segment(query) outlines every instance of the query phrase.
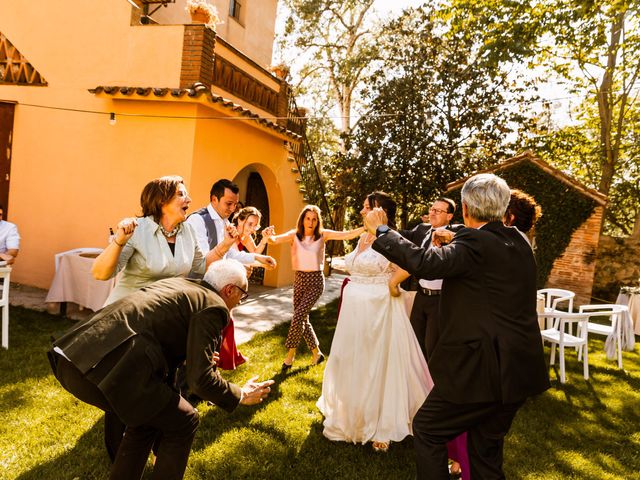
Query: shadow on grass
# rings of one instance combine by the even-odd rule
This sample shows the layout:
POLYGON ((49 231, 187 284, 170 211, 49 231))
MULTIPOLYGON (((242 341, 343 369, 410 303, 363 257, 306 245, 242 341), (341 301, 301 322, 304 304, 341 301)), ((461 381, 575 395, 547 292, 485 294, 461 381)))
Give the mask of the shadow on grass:
POLYGON ((77 440, 74 446, 52 460, 44 462, 24 473, 14 478, 21 480, 66 479, 90 479, 101 480, 107 478, 110 467, 110 463, 103 442, 103 421, 101 420, 90 429, 84 432, 77 440))
POLYGON ((51 373, 46 354, 50 344, 50 337, 60 333, 71 327, 73 323, 61 317, 33 311, 18 307, 10 307, 10 327, 9 332, 10 342, 8 350, 0 349, 0 387, 8 384, 20 382, 28 378, 32 379, 43 377, 51 373))

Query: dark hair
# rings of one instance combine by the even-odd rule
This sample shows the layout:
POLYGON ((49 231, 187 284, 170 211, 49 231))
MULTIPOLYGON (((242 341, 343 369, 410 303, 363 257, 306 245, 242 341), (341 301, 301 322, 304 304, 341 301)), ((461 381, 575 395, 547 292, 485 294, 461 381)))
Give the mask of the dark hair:
POLYGON ((259 222, 261 219, 261 212, 257 208, 250 206, 239 209, 239 211, 234 214, 232 222, 237 226, 239 221, 244 221, 250 216, 257 216, 259 222))
POLYGON ((320 238, 322 229, 323 229, 321 212, 320 208, 314 205, 306 205, 302 210, 298 218, 297 222, 296 235, 299 240, 302 240, 304 236, 304 218, 307 212, 315 212, 318 218, 318 222, 313 232, 314 240, 318 240, 320 238))
POLYGON ((388 220, 388 224, 392 229, 396 229, 395 217, 397 208, 396 203, 387 193, 380 191, 375 191, 367 196, 367 198, 370 208, 378 207, 382 208, 385 212, 388 220))
POLYGON ((150 181, 144 188, 141 194, 140 201, 143 217, 152 216, 158 224, 162 216, 162 206, 166 205, 176 194, 179 185, 184 183, 182 177, 174 175, 172 176, 164 176, 150 181))
POLYGON ((238 185, 227 179, 220 179, 212 185, 210 192, 210 200, 214 195, 219 201, 224 195, 225 189, 229 189, 232 193, 237 194, 239 193, 239 189, 238 185))
POLYGON ((440 197, 435 200, 437 202, 443 202, 447 204, 448 205, 447 209, 447 213, 452 214, 454 214, 456 210, 456 205, 455 201, 449 198, 445 197, 440 197))
POLYGON ((528 233, 542 215, 542 210, 535 200, 532 196, 518 189, 512 189, 509 203, 505 213, 505 221, 510 226, 516 226, 522 233, 528 233), (513 215, 514 219, 510 219, 511 215, 513 215))

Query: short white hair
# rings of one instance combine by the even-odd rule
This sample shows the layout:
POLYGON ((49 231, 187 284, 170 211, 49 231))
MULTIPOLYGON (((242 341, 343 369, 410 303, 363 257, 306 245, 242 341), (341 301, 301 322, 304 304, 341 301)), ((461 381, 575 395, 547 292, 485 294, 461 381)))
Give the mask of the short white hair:
POLYGON ((476 175, 467 180, 464 185, 461 192, 461 200, 467 207, 467 213, 470 217, 480 221, 502 221, 506 210, 510 200, 510 189, 506 182, 501 178, 493 174, 489 174, 485 173, 476 175))
POLYGON ((246 291, 248 287, 248 282, 245 267, 238 261, 234 259, 222 259, 212 263, 208 268, 204 276, 204 281, 211 285, 218 293, 227 285, 231 284, 239 287, 246 291))

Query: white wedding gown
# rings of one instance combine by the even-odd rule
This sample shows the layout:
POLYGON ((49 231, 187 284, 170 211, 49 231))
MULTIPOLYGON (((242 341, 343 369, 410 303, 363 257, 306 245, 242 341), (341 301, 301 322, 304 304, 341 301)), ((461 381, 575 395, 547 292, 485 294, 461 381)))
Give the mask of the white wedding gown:
POLYGON ((325 417, 323 434, 330 440, 356 443, 399 441, 411 434, 411 422, 433 385, 427 366, 410 323, 402 297, 391 297, 387 284, 391 274, 390 262, 369 247, 359 254, 356 249, 345 257, 345 263, 351 279, 344 289, 340 312, 323 379, 322 395, 316 404, 325 417))

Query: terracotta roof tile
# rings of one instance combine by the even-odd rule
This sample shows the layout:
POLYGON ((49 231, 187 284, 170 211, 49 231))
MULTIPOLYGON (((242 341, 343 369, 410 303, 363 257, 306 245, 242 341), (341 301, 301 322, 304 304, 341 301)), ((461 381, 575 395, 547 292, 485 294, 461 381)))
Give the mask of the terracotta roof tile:
POLYGON ((143 97, 147 97, 152 94, 156 97, 161 98, 167 97, 168 94, 175 98, 182 98, 186 96, 196 100, 204 99, 213 104, 221 103, 223 107, 227 108, 231 111, 253 120, 271 129, 295 139, 300 139, 299 135, 268 119, 264 118, 252 111, 221 96, 214 94, 207 88, 203 85, 195 84, 192 88, 162 88, 142 87, 120 86, 98 86, 89 90, 89 92, 95 95, 103 93, 114 96, 120 94, 129 97, 136 96, 143 97))

